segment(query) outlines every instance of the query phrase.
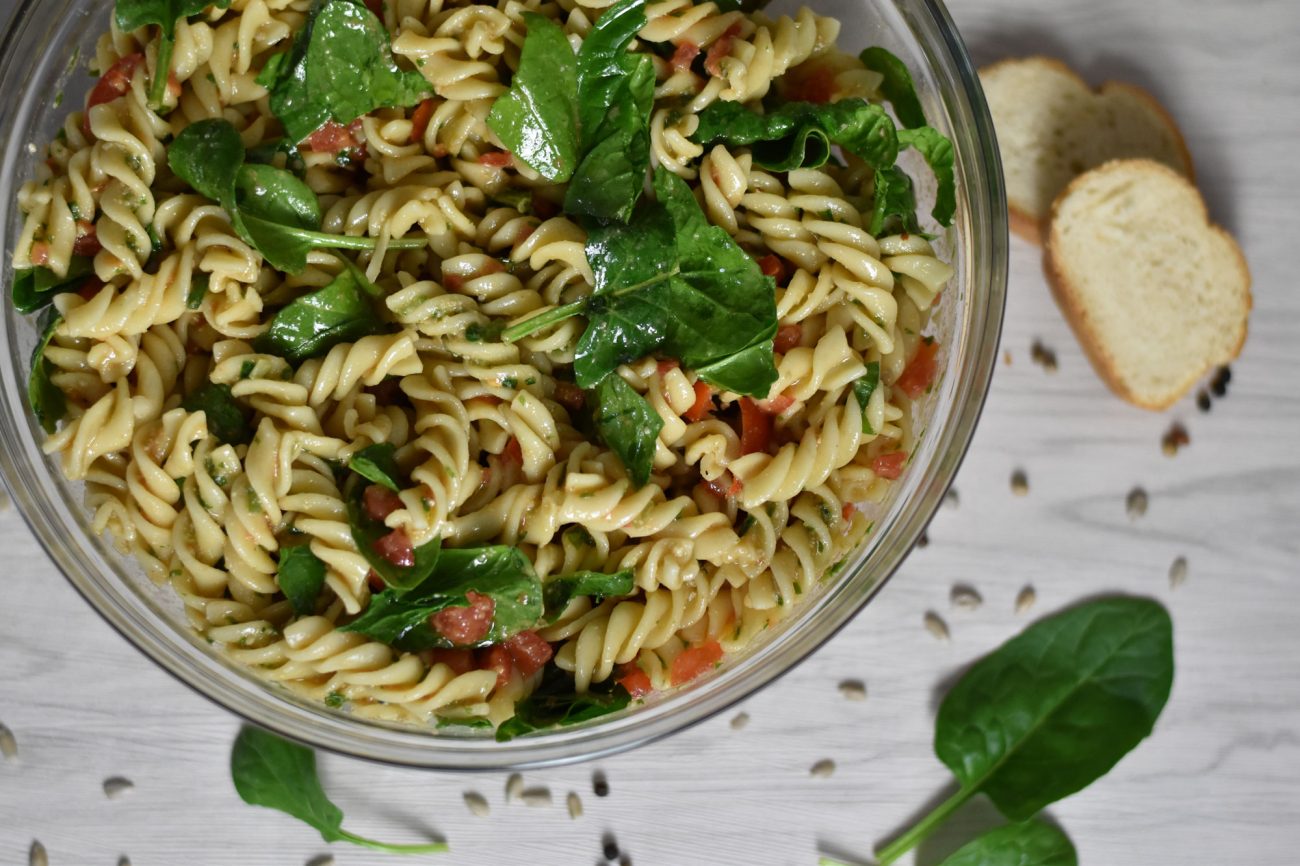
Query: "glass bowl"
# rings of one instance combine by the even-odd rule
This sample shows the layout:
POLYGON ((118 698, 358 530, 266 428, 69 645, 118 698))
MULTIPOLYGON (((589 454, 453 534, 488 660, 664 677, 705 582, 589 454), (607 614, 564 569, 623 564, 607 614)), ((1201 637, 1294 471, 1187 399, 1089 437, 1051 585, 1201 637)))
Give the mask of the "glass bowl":
MULTIPOLYGON (((216 703, 260 725, 307 744, 363 758, 414 766, 452 769, 526 767, 593 758, 671 734, 728 707, 783 674, 825 642, 870 600, 903 560, 941 502, 972 437, 996 359, 1006 286, 1007 244, 1005 199, 994 133, 977 76, 946 9, 936 0, 809 0, 817 11, 842 20, 841 47, 854 51, 877 43, 896 53, 911 69, 930 122, 953 140, 959 205, 955 225, 935 246, 957 269, 930 326, 942 345, 943 373, 937 387, 916 406, 918 436, 910 466, 880 509, 874 532, 837 575, 803 598, 790 616, 715 672, 687 686, 591 723, 500 743, 481 736, 455 736, 364 721, 298 698, 227 662, 187 627, 179 601, 168 587, 156 587, 133 562, 117 553, 107 539, 91 534, 80 485, 66 482, 40 448, 42 433, 26 407, 25 382, 36 326, 7 305, 1 335, 0 468, 13 498, 38 539, 74 587, 114 627, 154 662, 216 703)), ((19 0, 0 47, 0 127, 4 132, 0 196, 0 246, 5 296, 11 292, 10 246, 20 230, 15 191, 31 173, 69 106, 81 106, 90 83, 84 62, 108 24, 111 0, 19 0)), ((923 171, 915 171, 922 214, 929 211, 923 171)))

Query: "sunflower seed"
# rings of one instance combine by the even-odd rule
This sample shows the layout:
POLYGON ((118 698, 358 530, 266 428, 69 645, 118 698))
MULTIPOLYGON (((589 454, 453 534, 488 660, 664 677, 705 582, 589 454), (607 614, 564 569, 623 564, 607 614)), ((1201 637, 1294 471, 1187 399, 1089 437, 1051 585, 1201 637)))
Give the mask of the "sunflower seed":
POLYGON ((308 861, 307 860, 306 866, 334 866, 335 860, 334 856, 330 854, 323 854, 314 857, 308 861))
POLYGON ((608 796, 610 790, 606 775, 601 771, 596 771, 593 775, 593 790, 596 796, 602 798, 608 796))
POLYGON ((748 713, 744 712, 740 712, 730 720, 730 725, 733 730, 741 730, 748 724, 750 717, 748 713))
POLYGON ((1179 556, 1172 563, 1169 570, 1169 583, 1171 590, 1177 589, 1186 581, 1188 573, 1188 563, 1185 557, 1179 556))
POLYGON ((39 840, 33 840, 29 852, 29 866, 49 866, 49 862, 45 847, 39 840))
POLYGON ((1148 507, 1148 495, 1141 487, 1135 487, 1128 495, 1126 501, 1126 508, 1129 518, 1135 520, 1145 515, 1148 507))
POLYGON ((113 799, 117 798, 131 791, 134 787, 133 782, 125 777, 116 776, 105 779, 102 785, 104 793, 108 798, 113 799))
POLYGON ((817 778, 824 778, 829 777, 834 773, 835 767, 835 763, 830 759, 822 759, 815 763, 810 769, 810 775, 817 778))
POLYGON ((486 798, 482 795, 473 791, 465 791, 463 795, 464 802, 471 813, 479 817, 487 817, 490 813, 490 807, 486 798))
POLYGON ((1029 486, 1027 476, 1023 470, 1018 469, 1013 472, 1010 482, 1011 491, 1017 496, 1026 496, 1029 491, 1029 486))
POLYGON ((0 755, 7 759, 12 759, 16 757, 18 753, 16 738, 12 732, 7 726, 0 724, 0 755))
POLYGON ((571 818, 575 820, 581 818, 583 814, 583 805, 580 796, 575 792, 569 792, 566 798, 566 803, 568 812, 571 818))
POLYGON ((507 803, 519 798, 522 794, 524 790, 524 781, 522 775, 515 773, 510 775, 506 782, 505 797, 507 803))
POLYGON ((844 698, 851 701, 864 701, 867 697, 867 690, 863 681, 854 679, 850 679, 839 682, 838 689, 844 698))
POLYGON ((539 787, 525 790, 521 793, 519 798, 524 805, 535 807, 543 807, 550 806, 552 802, 552 796, 550 790, 544 787, 539 787))
POLYGON ((927 611, 924 617, 924 624, 926 629, 938 640, 945 643, 949 641, 950 637, 950 632, 948 627, 944 620, 936 613, 932 611, 927 611))
POLYGON ((1016 598, 1015 603, 1015 613, 1020 614, 1024 614, 1033 607, 1036 601, 1036 591, 1031 585, 1027 585, 1021 589, 1016 598))
POLYGON ((974 587, 963 584, 953 585, 950 594, 950 602, 953 607, 966 610, 974 610, 980 607, 983 601, 982 597, 974 587))

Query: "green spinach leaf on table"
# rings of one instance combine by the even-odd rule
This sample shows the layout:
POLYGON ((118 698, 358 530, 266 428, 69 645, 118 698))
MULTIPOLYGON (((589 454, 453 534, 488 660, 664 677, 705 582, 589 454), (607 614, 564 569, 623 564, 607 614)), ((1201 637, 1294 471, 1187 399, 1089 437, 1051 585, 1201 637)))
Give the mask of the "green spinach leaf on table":
POLYGON ((294 300, 278 311, 272 319, 269 328, 254 341, 259 351, 283 356, 293 364, 323 354, 335 345, 356 340, 363 336, 385 333, 386 327, 376 314, 370 300, 374 293, 373 287, 355 267, 346 267, 342 272, 324 287, 294 300))
POLYGON ((1077 853, 1069 838, 1059 829, 1039 821, 1008 825, 986 832, 945 859, 939 866, 1078 866, 1077 853))
POLYGON ((182 403, 182 407, 189 412, 204 411, 207 427, 212 435, 221 442, 233 445, 247 444, 252 438, 252 428, 249 414, 235 398, 229 385, 208 382, 196 391, 187 396, 182 403))
POLYGON ((651 473, 658 435, 664 424, 663 420, 646 399, 616 373, 610 373, 599 382, 595 389, 597 406, 593 416, 593 423, 602 440, 617 454, 635 484, 641 486, 647 482, 651 473))
POLYGON ((61 277, 51 269, 41 266, 15 270, 12 286, 12 300, 14 308, 21 313, 28 314, 39 311, 51 302, 56 294, 79 291, 88 278, 93 276, 93 259, 75 255, 70 258, 66 274, 61 277))
POLYGON ((63 317, 51 306, 45 310, 38 323, 40 335, 32 354, 28 382, 28 402, 42 428, 48 433, 53 433, 58 423, 67 415, 67 402, 63 391, 52 382, 49 362, 44 356, 44 352, 63 317))
POLYGON ((629 568, 613 573, 589 571, 580 571, 547 579, 543 584, 544 622, 551 622, 561 615, 573 599, 584 596, 592 597, 594 603, 598 603, 605 598, 629 595, 635 588, 633 571, 629 568))
POLYGON ((883 47, 873 46, 861 51, 859 58, 867 68, 882 75, 881 92, 893 107, 896 115, 904 127, 913 128, 926 126, 926 119, 909 70, 903 61, 883 47))
POLYGON ((571 674, 560 670, 552 663, 545 668, 541 682, 533 693, 516 705, 514 717, 501 724, 496 731, 496 740, 504 742, 535 731, 579 724, 625 709, 630 703, 630 695, 624 687, 611 681, 592 685, 588 693, 576 694, 571 674))
POLYGON ((277 583, 297 614, 303 616, 314 613, 317 598, 325 582, 326 566, 311 550, 307 543, 295 546, 280 548, 277 568, 277 583))
POLYGON ((229 7, 231 0, 116 0, 115 11, 115 22, 119 30, 125 33, 150 25, 157 25, 160 29, 155 70, 149 93, 149 107, 156 109, 163 106, 175 43, 175 26, 180 19, 199 14, 209 7, 224 9, 229 7))

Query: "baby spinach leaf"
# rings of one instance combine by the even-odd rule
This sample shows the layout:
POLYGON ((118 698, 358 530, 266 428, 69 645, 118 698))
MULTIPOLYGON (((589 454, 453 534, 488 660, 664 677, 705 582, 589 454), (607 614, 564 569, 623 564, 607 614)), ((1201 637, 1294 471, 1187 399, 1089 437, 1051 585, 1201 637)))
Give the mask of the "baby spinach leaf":
POLYGON ((610 681, 593 685, 588 692, 581 694, 575 692, 571 675, 549 663, 544 672, 541 683, 531 695, 516 705, 515 716, 498 726, 496 740, 503 742, 522 735, 546 729, 580 724, 625 709, 632 699, 624 687, 610 681))
POLYGON ((185 398, 181 407, 190 412, 204 411, 209 432, 220 441, 232 445, 246 444, 251 441, 253 431, 247 413, 234 397, 230 385, 209 382, 185 398))
MULTIPOLYGON (((299 273, 305 268, 308 254, 313 249, 375 250, 378 245, 378 238, 360 236, 336 235, 295 226, 277 223, 250 215, 243 215, 238 223, 246 240, 257 248, 272 266, 287 273, 299 273)), ((427 245, 424 238, 389 239, 386 245, 389 250, 415 249, 427 245)))
POLYGON ((369 335, 383 333, 386 329, 367 299, 368 281, 354 269, 346 269, 323 288, 294 300, 278 311, 272 319, 269 328, 254 341, 259 351, 282 356, 295 363, 323 354, 336 345, 369 335))
POLYGON ((235 186, 235 204, 242 216, 314 231, 320 228, 321 210, 316 194, 301 180, 289 171, 265 164, 245 163, 237 172, 235 186))
POLYGON ((444 843, 413 845, 393 845, 364 838, 342 829, 343 814, 324 792, 318 776, 315 754, 312 750, 257 728, 244 727, 235 741, 231 756, 231 777, 237 792, 246 803, 282 811, 316 829, 326 842, 344 841, 375 850, 393 853, 434 853, 448 850, 444 843))
POLYGON ((187 310, 199 310, 210 287, 210 274, 202 272, 193 274, 190 290, 187 294, 186 303, 187 310))
POLYGON ((297 614, 304 617, 314 612, 316 600, 325 582, 326 566, 311 550, 308 544, 297 545, 280 549, 277 570, 277 583, 297 614))
POLYGON ((270 109, 282 121, 289 139, 297 144, 331 119, 344 125, 378 108, 411 107, 433 92, 419 72, 399 69, 393 58, 389 34, 381 21, 362 4, 353 0, 317 0, 289 52, 271 59, 256 80, 270 91, 270 109))
POLYGON ((635 59, 627 54, 628 47, 646 23, 645 0, 621 0, 603 12, 584 39, 577 57, 575 85, 582 151, 590 150, 602 137, 600 131, 616 101, 618 92, 623 88, 634 64, 629 62, 635 59))
POLYGON ((368 480, 381 485, 395 492, 400 492, 401 488, 397 479, 404 477, 395 460, 395 446, 390 443, 379 443, 367 447, 355 453, 348 462, 349 469, 368 480))
POLYGON ((219 203, 234 217, 236 181, 237 175, 245 160, 243 143, 238 132, 230 122, 223 119, 204 119, 189 125, 174 138, 167 150, 168 163, 172 171, 200 194, 219 203))
POLYGON ((883 47, 875 46, 865 49, 859 56, 861 62, 869 69, 882 75, 881 92, 892 105, 896 115, 903 126, 909 128, 926 126, 926 119, 909 70, 903 61, 883 47))
POLYGON ((493 726, 489 719, 482 717, 466 717, 462 718, 439 718, 437 723, 436 728, 440 730, 450 728, 465 728, 473 730, 490 730, 493 726))
POLYGON ((149 101, 150 107, 156 109, 162 106, 165 97, 175 39, 175 26, 180 19, 199 14, 210 6, 223 9, 230 7, 230 0, 117 0, 115 7, 115 22, 119 30, 127 32, 149 25, 159 25, 160 34, 157 46, 156 71, 150 88, 149 101))
POLYGON ((927 126, 913 129, 907 129, 897 132, 900 147, 910 147, 918 151, 925 159, 936 179, 936 198, 932 213, 933 218, 943 226, 951 225, 956 208, 954 166, 955 156, 951 142, 944 136, 931 128, 927 126))
POLYGON ((363 618, 376 611, 376 600, 389 592, 395 597, 408 592, 422 585, 433 572, 441 554, 441 543, 439 537, 414 549, 414 564, 410 566, 395 565, 379 555, 374 546, 378 540, 392 531, 382 521, 372 520, 366 512, 362 499, 366 484, 352 482, 347 486, 346 500, 351 534, 358 550, 377 574, 383 579, 388 588, 372 601, 363 618))
POLYGON ((943 860, 940 866, 1077 866, 1078 860, 1075 849, 1069 838, 1059 828, 1037 821, 1008 825, 988 831, 943 860))
POLYGON ((565 182, 572 176, 578 160, 577 124, 577 71, 574 53, 562 29, 554 21, 535 13, 523 13, 527 31, 518 68, 507 93, 496 99, 487 120, 488 125, 509 151, 545 178, 554 182, 565 182))
POLYGON ((664 422, 648 401, 616 373, 609 373, 595 388, 597 407, 593 415, 593 422, 601 438, 619 457, 633 482, 639 487, 648 481, 652 469, 658 436, 664 422))
POLYGON ((826 104, 803 102, 787 102, 766 115, 757 114, 734 102, 715 102, 700 112, 698 127, 692 138, 704 146, 720 143, 751 147, 755 163, 770 170, 787 171, 801 167, 819 167, 827 161, 832 143, 839 145, 859 156, 875 169, 890 166, 897 159, 898 143, 893 122, 882 108, 863 99, 855 98, 826 104))
POLYGON ((14 309, 25 314, 34 313, 48 305, 56 294, 79 291, 86 279, 93 274, 93 260, 87 257, 71 256, 65 277, 60 277, 51 269, 44 267, 35 267, 15 270, 12 287, 12 298, 14 309))
POLYGON ((593 603, 598 603, 605 598, 629 595, 635 589, 633 569, 626 569, 613 573, 606 573, 591 571, 580 571, 547 579, 543 586, 543 593, 545 614, 544 621, 551 622, 561 614, 573 599, 582 596, 593 596, 593 603))
POLYGON ((869 420, 867 411, 868 403, 879 384, 880 372, 880 362, 873 361, 866 364, 866 372, 853 383, 853 391, 857 402, 863 413, 862 432, 869 435, 874 433, 869 420))
POLYGON ((916 205, 911 178, 896 165, 875 171, 874 205, 868 230, 874 235, 879 235, 887 229, 894 231, 901 230, 914 232, 918 230, 915 213, 916 205))
POLYGON ((63 317, 51 306, 46 309, 39 321, 40 336, 32 354, 28 383, 28 402, 42 428, 48 433, 53 433, 57 425, 67 414, 67 402, 63 391, 52 382, 49 363, 43 354, 63 317))

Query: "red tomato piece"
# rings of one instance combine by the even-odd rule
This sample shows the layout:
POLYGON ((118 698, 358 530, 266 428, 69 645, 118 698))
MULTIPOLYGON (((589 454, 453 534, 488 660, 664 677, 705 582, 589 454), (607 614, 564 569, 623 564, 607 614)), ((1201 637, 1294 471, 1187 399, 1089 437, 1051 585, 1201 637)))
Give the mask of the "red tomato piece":
POLYGON ((509 638, 505 645, 519 670, 525 678, 541 670, 552 657, 554 652, 551 645, 534 631, 523 631, 509 638))
POLYGON ((684 651, 675 658, 671 667, 671 681, 674 686, 683 684, 694 679, 711 668, 720 661, 724 653, 719 643, 715 640, 684 651))
POLYGON ((766 276, 773 277, 779 282, 783 280, 785 273, 785 268, 784 264, 780 258, 772 253, 758 258, 757 262, 762 273, 766 276))
POLYGON ((448 607, 430 616, 430 625, 437 632, 455 645, 468 645, 476 643, 485 638, 491 628, 495 607, 494 599, 471 590, 465 594, 470 606, 448 607))
POLYGON ((374 569, 370 569, 366 576, 367 583, 371 591, 377 593, 383 591, 387 585, 383 579, 374 569))
POLYGON ((513 164, 513 158, 510 153, 503 151, 492 151, 480 155, 477 161, 482 165, 492 167, 502 168, 511 167, 513 164))
POLYGON ((359 117, 346 127, 333 120, 328 121, 305 138, 302 144, 305 148, 314 152, 336 154, 347 151, 356 158, 364 158, 366 150, 364 146, 364 135, 362 121, 359 117))
POLYGON ((657 372, 661 377, 667 373, 680 367, 680 363, 677 359, 668 358, 657 360, 657 372))
POLYGON ((498 676, 496 687, 500 688, 508 684, 514 667, 511 654, 504 645, 496 644, 480 650, 477 654, 477 665, 480 670, 495 670, 498 676))
POLYGON ((383 18, 384 0, 364 0, 364 4, 374 15, 382 20, 383 18))
POLYGON ((694 60, 700 54, 700 47, 687 39, 678 44, 670 62, 671 67, 677 71, 684 71, 689 69, 694 60))
POLYGON ((896 479, 900 476, 908 455, 900 450, 877 456, 872 462, 872 471, 879 477, 891 480, 896 479))
POLYGON ((95 297, 106 284, 95 276, 91 274, 83 283, 78 292, 79 296, 88 301, 95 297))
POLYGON ((709 47, 704 64, 706 71, 713 76, 721 76, 720 61, 730 54, 735 37, 740 34, 741 26, 739 22, 733 24, 709 47))
POLYGON ((48 243, 41 241, 35 241, 31 246, 29 254, 29 259, 34 266, 46 266, 49 262, 50 249, 48 243))
POLYGON ((832 102, 837 92, 834 70, 822 64, 812 64, 790 76, 791 85, 790 90, 793 99, 822 104, 832 102))
POLYGON ((455 292, 462 290, 464 283, 464 278, 457 274, 451 273, 443 276, 443 286, 446 290, 455 292))
POLYGON ((78 220, 76 223, 78 231, 78 235, 73 245, 73 254, 80 256, 94 257, 102 248, 97 236, 96 225, 86 220, 78 220))
POLYGON ((937 373, 936 357, 939 345, 936 341, 922 343, 902 374, 896 382, 896 386, 910 397, 914 399, 922 395, 933 382, 937 373))
POLYGON ((725 482, 728 476, 724 475, 716 479, 710 480, 703 480, 696 485, 697 491, 710 496, 720 499, 725 499, 726 495, 727 486, 725 482))
POLYGON ((749 397, 742 397, 740 401, 741 417, 741 446, 742 454, 747 454, 766 451, 770 443, 772 432, 772 417, 761 410, 755 401, 749 397))
POLYGON ((547 198, 536 193, 534 193, 531 200, 533 212, 539 217, 544 220, 549 219, 557 215, 560 211, 559 205, 547 198))
POLYGON ((129 90, 136 71, 145 61, 145 56, 138 52, 120 58, 102 75, 89 95, 86 108, 88 112, 83 120, 83 131, 87 137, 91 136, 89 113, 90 108, 113 101, 125 95, 129 90))
POLYGON ((457 675, 467 673, 476 669, 474 653, 467 649, 439 649, 426 650, 421 654, 425 662, 432 667, 437 664, 443 664, 449 667, 457 675))
POLYGON ((650 693, 653 689, 649 676, 642 670, 634 668, 617 680, 618 684, 624 687, 633 698, 640 698, 650 693))
POLYGON ((694 385, 695 402, 682 416, 686 421, 692 423, 704 420, 713 411, 713 390, 704 380, 697 380, 694 385))
POLYGON ((792 349, 798 346, 802 339, 802 328, 800 324, 782 325, 778 330, 774 340, 774 349, 777 353, 786 354, 792 349))
POLYGON ((786 393, 783 393, 767 400, 757 402, 756 404, 759 409, 765 413, 771 415, 778 415, 785 411, 795 403, 795 398, 786 393))
POLYGON ((743 481, 739 478, 735 478, 727 490, 726 495, 729 499, 740 495, 743 490, 743 481))
POLYGON ((556 381, 553 397, 556 401, 570 410, 575 411, 582 409, 585 404, 585 392, 575 384, 565 381, 556 381))
POLYGON ((422 101, 416 108, 412 115, 412 130, 411 143, 422 142, 434 112, 435 102, 431 97, 422 101))
POLYGON ((511 437, 504 449, 501 455, 502 461, 514 464, 518 466, 522 466, 523 460, 521 445, 516 437, 511 437))
POLYGON ((842 520, 846 522, 851 521, 857 509, 853 502, 845 502, 842 507, 842 520))
POLYGON ((364 511, 371 520, 382 521, 394 511, 402 507, 402 503, 397 493, 380 484, 370 484, 364 489, 362 502, 364 511))
POLYGON ((409 568, 415 564, 415 557, 413 544, 404 529, 399 528, 390 532, 373 542, 372 547, 379 556, 395 566, 409 568))

